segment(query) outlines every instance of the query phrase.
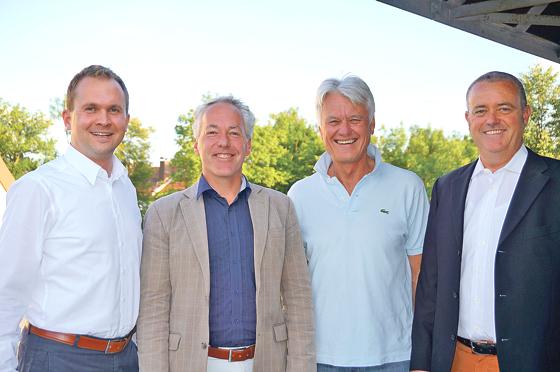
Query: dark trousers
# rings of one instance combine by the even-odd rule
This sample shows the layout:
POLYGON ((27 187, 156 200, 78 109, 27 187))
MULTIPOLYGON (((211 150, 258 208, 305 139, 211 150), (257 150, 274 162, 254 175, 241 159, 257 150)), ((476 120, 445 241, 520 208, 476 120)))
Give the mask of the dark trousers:
POLYGON ((18 371, 23 372, 137 372, 139 371, 136 345, 131 341, 121 353, 109 354, 98 351, 83 349, 42 338, 24 331, 22 337, 19 347, 18 354, 18 371))

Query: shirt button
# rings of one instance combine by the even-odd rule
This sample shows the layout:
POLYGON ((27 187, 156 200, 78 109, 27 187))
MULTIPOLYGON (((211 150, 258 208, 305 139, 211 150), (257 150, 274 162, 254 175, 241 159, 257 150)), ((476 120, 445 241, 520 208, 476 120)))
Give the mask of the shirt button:
POLYGON ((207 345, 208 346, 206 342, 202 342, 201 345, 202 349, 207 349, 207 345))

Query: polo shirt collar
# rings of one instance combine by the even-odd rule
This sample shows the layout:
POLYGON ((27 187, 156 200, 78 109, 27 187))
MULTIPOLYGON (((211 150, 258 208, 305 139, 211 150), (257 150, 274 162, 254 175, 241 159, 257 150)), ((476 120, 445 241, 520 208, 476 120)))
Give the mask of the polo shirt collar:
MULTIPOLYGON (((196 196, 197 200, 205 191, 211 190, 214 190, 209 184, 203 175, 202 174, 199 180, 196 196)), ((241 184, 239 192, 241 192, 245 189, 251 190, 250 185, 247 181, 245 176, 243 175, 242 174, 241 184)))
MULTIPOLYGON (((501 169, 506 170, 513 173, 520 174, 527 158, 528 154, 527 148, 522 144, 518 150, 506 165, 495 172, 503 170, 501 169)), ((483 173, 485 168, 479 157, 476 164, 475 168, 471 177, 471 179, 483 173)))
MULTIPOLYGON (((324 152, 320 157, 314 166, 314 170, 318 173, 328 178, 328 170, 332 162, 332 158, 328 152, 324 152)), ((374 144, 369 144, 367 148, 367 153, 369 157, 375 160, 375 164, 374 168, 371 173, 375 172, 376 169, 380 166, 382 162, 382 158, 379 150, 374 144)))
POLYGON ((98 176, 104 177, 114 181, 127 174, 127 170, 117 158, 113 154, 112 159, 113 164, 111 176, 107 177, 107 172, 101 167, 86 156, 77 150, 70 144, 67 149, 64 156, 67 162, 76 169, 79 173, 83 175, 91 185, 94 185, 98 176))

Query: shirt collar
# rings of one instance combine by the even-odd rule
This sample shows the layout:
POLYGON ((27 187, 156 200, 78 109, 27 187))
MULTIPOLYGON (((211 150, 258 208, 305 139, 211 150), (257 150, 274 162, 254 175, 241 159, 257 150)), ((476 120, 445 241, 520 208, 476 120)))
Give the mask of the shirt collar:
POLYGON ((98 176, 104 177, 114 181, 127 174, 127 170, 117 158, 113 154, 112 159, 113 166, 112 167, 111 177, 107 177, 107 172, 101 167, 86 156, 77 150, 71 145, 69 145, 64 156, 67 162, 86 178, 90 184, 94 185, 98 176))
MULTIPOLYGON (((199 179, 197 192, 196 196, 197 200, 205 191, 211 190, 215 191, 209 184, 203 175, 201 175, 200 179, 199 179)), ((245 176, 243 175, 242 174, 241 184, 239 192, 241 192, 245 189, 251 190, 250 185, 247 181, 245 176)))
MULTIPOLYGON (((332 158, 328 152, 324 152, 320 157, 314 166, 314 170, 318 173, 328 178, 328 170, 332 162, 332 158)), ((382 162, 381 154, 378 148, 374 144, 369 144, 367 148, 367 153, 369 157, 375 160, 374 168, 371 173, 372 173, 379 167, 382 162)))
MULTIPOLYGON (((520 174, 527 158, 528 154, 527 148, 522 144, 518 150, 506 165, 496 171, 497 172, 502 170, 506 170, 510 172, 520 174)), ((475 168, 471 177, 471 179, 475 177, 484 172, 485 168, 479 158, 476 163, 475 168)))

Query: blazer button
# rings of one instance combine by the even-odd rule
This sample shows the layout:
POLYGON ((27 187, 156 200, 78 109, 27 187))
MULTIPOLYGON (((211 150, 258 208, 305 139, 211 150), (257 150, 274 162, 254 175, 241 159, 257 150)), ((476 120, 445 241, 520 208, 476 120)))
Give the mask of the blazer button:
POLYGON ((451 342, 452 341, 455 341, 456 337, 453 333, 450 337, 451 342))
POLYGON ((458 293, 454 291, 452 294, 453 298, 456 299, 458 298, 458 293))
POLYGON ((206 342, 202 342, 201 345, 202 349, 207 349, 207 345, 208 346, 206 342))

